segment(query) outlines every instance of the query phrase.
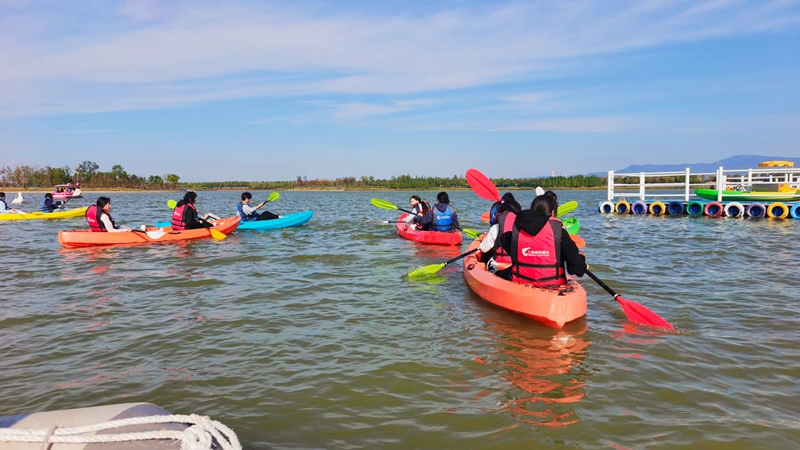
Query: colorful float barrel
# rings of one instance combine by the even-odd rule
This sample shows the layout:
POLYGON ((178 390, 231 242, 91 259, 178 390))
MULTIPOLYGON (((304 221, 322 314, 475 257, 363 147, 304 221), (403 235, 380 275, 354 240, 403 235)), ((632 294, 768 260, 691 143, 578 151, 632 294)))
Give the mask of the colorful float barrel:
POLYGON ((766 208, 763 204, 759 203, 753 203, 748 205, 745 209, 745 216, 750 217, 764 217, 766 213, 766 208))
POLYGON ((800 219, 800 203, 795 203, 791 206, 789 214, 791 218, 796 219, 800 219))
POLYGON ((654 201, 656 202, 651 203, 649 209, 650 214, 657 215, 664 215, 666 212, 666 205, 662 202, 658 201, 654 201))
POLYGON ((634 214, 647 214, 648 210, 648 206, 646 202, 642 201, 635 201, 631 206, 631 213, 634 214))
POLYGON ((678 201, 671 201, 667 206, 667 213, 671 215, 680 215, 685 213, 685 208, 682 202, 678 201))
POLYGON ((686 207, 686 212, 691 216, 698 216, 702 215, 704 210, 704 204, 698 201, 690 201, 686 207))
POLYGON ((722 204, 718 202, 713 201, 706 204, 703 211, 706 216, 714 217, 718 217, 722 215, 724 211, 724 208, 722 204))
POLYGON ((617 213, 622 214, 626 214, 630 213, 630 205, 627 201, 623 200, 620 200, 616 205, 615 210, 617 213))
POLYGON ((724 208, 724 212, 727 217, 742 217, 745 211, 745 207, 741 203, 737 202, 732 202, 727 204, 724 208))
POLYGON ((603 201, 598 204, 598 206, 599 212, 604 214, 613 213, 615 209, 615 205, 610 201, 603 201))
POLYGON ((790 211, 789 207, 785 204, 781 202, 774 202, 767 207, 766 214, 767 218, 774 218, 783 219, 788 217, 790 211))

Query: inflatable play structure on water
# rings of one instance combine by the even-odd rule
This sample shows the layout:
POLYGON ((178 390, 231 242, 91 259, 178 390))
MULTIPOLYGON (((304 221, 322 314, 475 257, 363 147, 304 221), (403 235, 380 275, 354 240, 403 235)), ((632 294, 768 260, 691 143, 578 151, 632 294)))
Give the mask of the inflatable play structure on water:
POLYGON ((683 172, 620 173, 608 172, 608 194, 606 200, 597 204, 600 213, 705 216, 712 217, 794 219, 800 218, 800 169, 796 169, 792 161, 766 161, 759 164, 759 169, 747 169, 727 170, 721 167, 714 173, 690 173, 689 167, 683 172), (692 183, 691 177, 712 177, 716 189, 708 188, 709 182, 692 183), (663 177, 684 177, 684 182, 672 183, 659 182, 663 177), (638 178, 638 183, 624 183, 631 178, 638 178), (664 191, 681 189, 683 193, 672 193, 664 191), (638 195, 630 192, 631 188, 638 188, 638 195), (639 197, 633 201, 626 201, 626 197, 639 197), (628 192, 617 192, 620 187, 628 192), (622 182, 616 182, 620 177, 622 182))
POLYGON ((172 449, 195 450, 242 450, 241 445, 235 433, 225 425, 206 416, 193 415, 173 415, 158 406, 147 403, 127 403, 65 410, 22 414, 0 418, 0 450, 146 450, 172 449))

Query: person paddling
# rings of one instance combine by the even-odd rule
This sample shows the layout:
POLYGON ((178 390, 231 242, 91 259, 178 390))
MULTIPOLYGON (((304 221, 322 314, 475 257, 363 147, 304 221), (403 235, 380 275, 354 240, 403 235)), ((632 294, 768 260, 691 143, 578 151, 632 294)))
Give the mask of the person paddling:
POLYGON ((421 199, 421 197, 417 195, 411 195, 409 202, 411 209, 412 214, 407 215, 403 220, 404 222, 408 223, 410 227, 414 227, 416 225, 411 223, 415 218, 419 216, 423 216, 429 212, 431 208, 428 202, 421 199))
POLYGON ((51 193, 47 193, 44 197, 42 202, 41 209, 42 212, 49 213, 53 212, 56 209, 62 206, 66 202, 56 201, 53 200, 53 196, 51 193))
POLYGON ((0 214, 5 213, 15 213, 18 211, 17 210, 9 207, 7 202, 6 200, 6 196, 4 192, 0 192, 0 214))
POLYGON ((520 211, 522 208, 516 200, 512 193, 507 193, 502 196, 502 201, 497 203, 498 207, 495 211, 495 222, 490 228, 488 232, 481 242, 480 247, 480 254, 477 259, 486 263, 489 270, 494 272, 496 267, 496 263, 507 264, 511 263, 511 258, 502 247, 503 240, 510 237, 516 217, 515 211, 520 211))
POLYGON ((130 228, 123 228, 116 226, 115 222, 110 213, 111 205, 111 201, 109 197, 101 196, 97 200, 95 205, 91 205, 86 211, 85 216, 92 232, 130 232, 130 228))
POLYGON ((514 221, 510 238, 502 240, 502 247, 511 256, 511 266, 507 269, 497 271, 496 275, 515 282, 542 287, 546 287, 566 284, 565 272, 579 277, 584 275, 589 266, 560 221, 556 217, 558 206, 554 193, 546 193, 535 198, 531 205, 531 209, 520 212, 514 221))
POLYGON ((197 194, 193 191, 187 191, 182 200, 178 202, 173 210, 171 228, 178 231, 190 229, 207 228, 213 227, 213 225, 200 217, 195 205, 197 198, 197 194))
POLYGON ((436 231, 449 232, 460 228, 457 215, 454 208, 449 203, 449 195, 445 192, 440 192, 437 196, 437 202, 431 210, 426 214, 422 216, 415 216, 414 223, 423 227, 429 226, 431 231, 436 231))
POLYGON ((247 192, 241 193, 241 202, 238 203, 237 207, 237 211, 243 222, 248 221, 256 221, 271 220, 279 218, 279 216, 269 211, 265 211, 259 214, 257 210, 263 207, 268 201, 264 201, 254 207, 250 205, 252 197, 251 193, 247 192))

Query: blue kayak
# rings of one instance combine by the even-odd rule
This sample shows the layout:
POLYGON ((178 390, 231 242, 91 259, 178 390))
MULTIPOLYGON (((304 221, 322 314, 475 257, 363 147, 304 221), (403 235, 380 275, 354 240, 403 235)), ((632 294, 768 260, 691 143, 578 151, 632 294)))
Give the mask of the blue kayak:
MULTIPOLYGON (((270 220, 241 222, 236 230, 266 230, 277 229, 302 225, 310 221, 313 215, 313 209, 301 212, 295 213, 285 216, 281 216, 277 219, 270 220)), ((170 222, 157 222, 156 227, 170 227, 170 222)))

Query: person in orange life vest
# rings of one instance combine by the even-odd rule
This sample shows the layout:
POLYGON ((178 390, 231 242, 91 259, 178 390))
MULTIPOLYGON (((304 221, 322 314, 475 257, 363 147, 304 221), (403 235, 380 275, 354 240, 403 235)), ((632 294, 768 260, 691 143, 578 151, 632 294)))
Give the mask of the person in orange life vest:
POLYGON ((258 209, 264 206, 267 202, 265 201, 254 207, 249 204, 253 196, 249 192, 245 192, 241 194, 242 201, 237 206, 237 213, 242 219, 242 221, 259 221, 276 219, 280 216, 268 211, 265 211, 260 214, 256 213, 258 209))
POLYGON ((409 201, 412 213, 404 218, 405 222, 410 224, 409 227, 415 227, 416 225, 411 223, 415 217, 419 216, 423 216, 429 212, 431 208, 428 202, 421 199, 421 197, 417 195, 412 195, 409 201))
POLYGON ((511 257, 511 267, 496 272, 495 274, 515 282, 540 286, 560 285, 566 283, 565 272, 577 276, 582 276, 589 267, 584 258, 559 220, 555 218, 558 206, 555 194, 548 192, 535 198, 531 205, 531 209, 520 212, 515 219, 510 238, 503 239, 502 247, 511 257))
POLYGON ((198 212, 195 206, 197 199, 197 194, 193 191, 187 191, 183 199, 179 201, 173 211, 171 226, 173 230, 182 230, 204 228, 210 228, 214 225, 198 217, 198 212))
POLYGON ((130 229, 117 227, 114 220, 110 215, 111 201, 109 197, 100 196, 94 205, 90 206, 85 213, 85 217, 90 227, 91 231, 96 232, 130 232, 130 229))
POLYGON ((421 227, 429 226, 431 231, 437 231, 450 232, 460 228, 457 215, 454 209, 449 203, 449 195, 445 192, 440 192, 437 196, 437 202, 431 210, 423 216, 418 216, 414 217, 414 223, 421 227))
POLYGON ((481 262, 488 263, 490 268, 495 266, 492 262, 503 263, 507 264, 511 262, 510 258, 505 252, 502 247, 502 238, 509 238, 511 233, 516 215, 513 211, 520 211, 522 208, 511 193, 507 193, 502 196, 502 202, 498 202, 499 206, 496 212, 496 222, 490 228, 480 245, 478 258, 481 262))

